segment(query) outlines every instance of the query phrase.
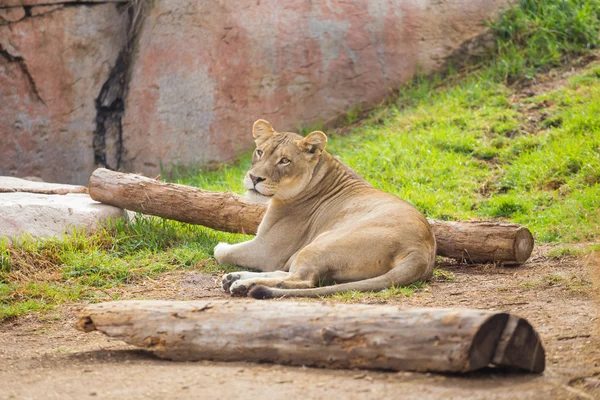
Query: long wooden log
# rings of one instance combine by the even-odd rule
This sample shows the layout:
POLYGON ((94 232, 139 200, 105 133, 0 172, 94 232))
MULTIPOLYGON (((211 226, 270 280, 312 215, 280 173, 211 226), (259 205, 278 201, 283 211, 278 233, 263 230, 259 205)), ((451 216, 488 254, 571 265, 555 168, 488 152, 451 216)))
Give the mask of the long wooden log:
MULTIPOLYGON (((255 233, 266 210, 266 205, 252 203, 233 193, 208 191, 188 186, 164 182, 134 174, 121 173, 100 168, 93 172, 89 182, 89 194, 93 199, 104 203, 142 213, 205 226, 222 231, 251 234, 255 233)), ((528 229, 516 224, 480 221, 470 221, 448 222, 429 219, 438 245, 438 255, 474 263, 520 264, 526 261, 531 254, 534 244, 533 237, 528 229)))
POLYGON ((133 211, 189 223, 196 224, 223 231, 237 233, 255 234, 266 210, 265 205, 252 203, 233 193, 225 192, 212 192, 184 185, 163 182, 136 174, 122 173, 101 168, 95 170, 90 178, 88 190, 91 197, 97 201, 133 211))
POLYGON ((515 329, 508 326, 510 320, 518 324, 521 319, 508 314, 477 310, 453 309, 415 309, 403 310, 396 306, 331 304, 325 303, 271 302, 267 307, 261 302, 216 301, 119 301, 87 306, 81 313, 77 327, 86 332, 97 330, 107 335, 150 350, 162 358, 185 361, 206 360, 270 362, 289 365, 302 365, 322 367, 449 372, 468 372, 491 366, 519 369, 538 373, 544 370, 544 350, 537 334, 526 321, 519 326, 528 340, 512 340, 515 329), (518 355, 516 361, 507 353, 518 355))

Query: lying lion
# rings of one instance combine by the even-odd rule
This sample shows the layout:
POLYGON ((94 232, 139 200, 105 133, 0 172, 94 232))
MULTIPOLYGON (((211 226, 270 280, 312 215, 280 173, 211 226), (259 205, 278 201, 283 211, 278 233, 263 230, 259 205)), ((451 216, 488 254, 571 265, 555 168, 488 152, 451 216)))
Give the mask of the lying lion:
POLYGON ((324 296, 347 291, 375 291, 431 278, 437 250, 434 235, 426 219, 415 207, 392 195, 379 191, 325 150, 327 138, 323 132, 315 131, 304 137, 294 133, 278 133, 265 119, 254 122, 253 130, 256 146, 251 167, 243 180, 250 196, 259 201, 271 201, 254 239, 237 244, 218 243, 213 253, 219 263, 233 264, 262 272, 240 272, 225 274, 222 279, 223 288, 238 296, 249 295, 255 298, 324 296), (316 287, 324 283, 339 283, 332 286, 316 287))

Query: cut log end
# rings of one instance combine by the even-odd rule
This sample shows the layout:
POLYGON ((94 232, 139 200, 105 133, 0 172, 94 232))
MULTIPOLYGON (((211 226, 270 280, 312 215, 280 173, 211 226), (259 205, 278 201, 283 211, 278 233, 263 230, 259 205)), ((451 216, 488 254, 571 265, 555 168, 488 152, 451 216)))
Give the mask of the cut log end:
POLYGON ((534 244, 534 238, 529 229, 522 227, 515 233, 514 248, 515 263, 505 262, 505 264, 510 265, 519 265, 523 263, 529 259, 533 250, 534 244))
POLYGON ((480 326, 472 341, 470 348, 468 352, 470 370, 477 370, 488 366, 492 363, 498 343, 510 316, 502 313, 493 315, 480 326))
POLYGON ((534 373, 540 373, 544 371, 545 367, 545 352, 540 339, 537 333, 527 320, 511 315, 507 324, 498 343, 495 354, 492 360, 493 364, 500 367, 509 367, 523 370, 534 373))

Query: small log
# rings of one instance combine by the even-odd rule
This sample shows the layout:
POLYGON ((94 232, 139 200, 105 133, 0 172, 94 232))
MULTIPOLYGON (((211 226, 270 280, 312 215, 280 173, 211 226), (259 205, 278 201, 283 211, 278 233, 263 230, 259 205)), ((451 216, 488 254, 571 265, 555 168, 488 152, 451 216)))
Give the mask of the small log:
POLYGON ((267 307, 258 302, 216 300, 212 301, 120 301, 91 305, 85 308, 80 315, 77 328, 85 332, 97 330, 107 335, 153 351, 160 358, 182 361, 207 360, 269 362, 288 365, 302 365, 333 368, 354 368, 445 372, 462 373, 496 365, 506 368, 524 369, 531 372, 543 372, 544 351, 537 335, 529 324, 521 324, 519 328, 529 340, 504 340, 515 335, 505 334, 510 318, 509 314, 478 310, 452 309, 414 309, 402 310, 397 306, 353 305, 321 303, 273 302, 267 307), (509 352, 519 354, 515 360, 509 352))
POLYGON ((436 238, 438 255, 471 263, 485 263, 489 262, 500 263, 504 265, 518 265, 524 263, 531 255, 534 244, 533 236, 528 229, 518 224, 486 221, 468 221, 450 222, 428 219, 436 238))
MULTIPOLYGON (((101 168, 94 171, 89 182, 89 194, 94 200, 129 210, 195 224, 203 225, 218 230, 236 233, 255 234, 266 209, 265 205, 252 203, 233 193, 208 191, 188 186, 163 182, 138 175, 116 172, 101 168)), ((533 238, 528 229, 516 224, 479 221, 470 221, 448 222, 429 219, 437 242, 437 255, 474 263, 494 263, 511 265, 524 263, 530 256, 534 245, 533 238)))

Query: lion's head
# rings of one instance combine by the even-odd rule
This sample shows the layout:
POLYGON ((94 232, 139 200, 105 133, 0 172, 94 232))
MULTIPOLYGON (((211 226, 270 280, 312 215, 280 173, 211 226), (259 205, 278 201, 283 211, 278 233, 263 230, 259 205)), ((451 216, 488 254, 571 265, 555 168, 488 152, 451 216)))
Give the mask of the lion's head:
POLYGON ((313 172, 326 145, 327 141, 326 135, 320 131, 315 131, 304 137, 294 133, 285 132, 281 133, 275 131, 268 121, 260 119, 253 124, 253 135, 255 139, 256 149, 252 158, 252 166, 247 173, 244 179, 244 184, 248 190, 250 196, 253 200, 264 202, 272 198, 282 200, 288 200, 294 198, 306 188, 312 178, 313 172))

